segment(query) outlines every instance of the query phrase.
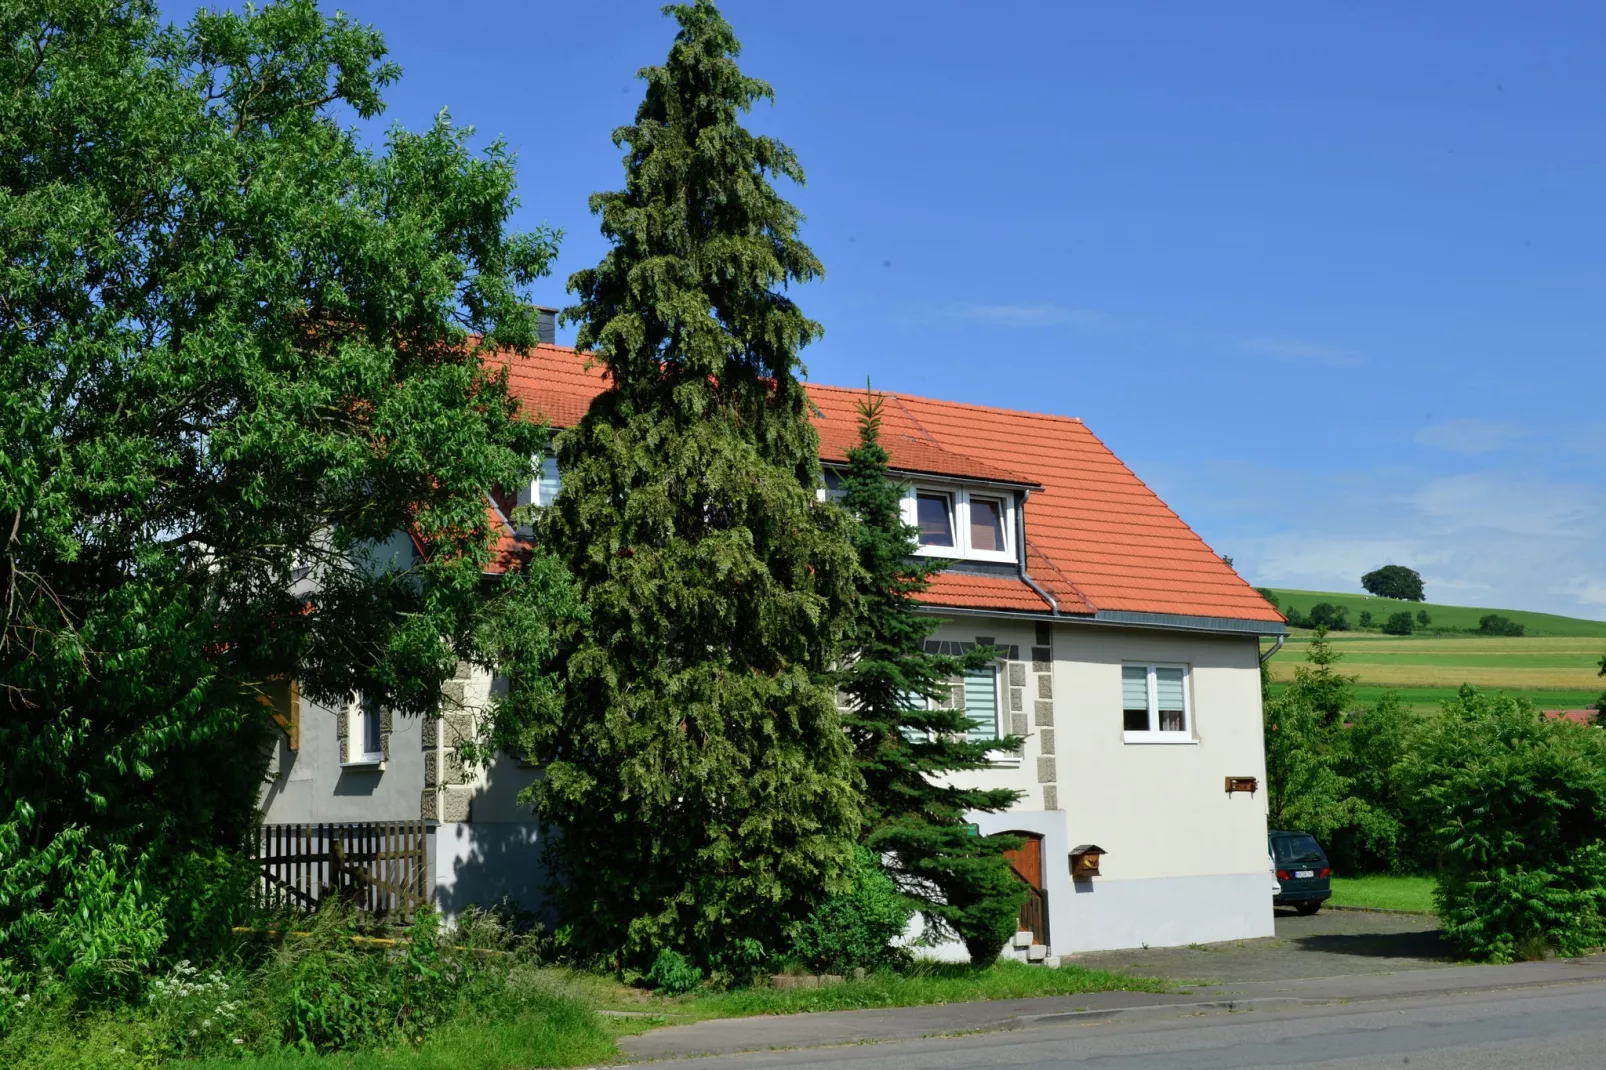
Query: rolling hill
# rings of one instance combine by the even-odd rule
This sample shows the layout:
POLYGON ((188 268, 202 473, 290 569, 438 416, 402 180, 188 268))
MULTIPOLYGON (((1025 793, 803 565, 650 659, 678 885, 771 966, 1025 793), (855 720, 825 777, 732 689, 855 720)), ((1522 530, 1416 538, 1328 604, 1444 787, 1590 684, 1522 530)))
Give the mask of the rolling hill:
MULTIPOLYGON (((1427 610, 1433 622, 1427 630, 1411 636, 1388 636, 1375 629, 1332 632, 1328 637, 1342 657, 1340 671, 1358 676, 1357 698, 1374 703, 1385 691, 1397 691, 1404 702, 1420 710, 1433 709, 1465 683, 1521 695, 1545 709, 1578 709, 1594 704, 1606 689, 1606 679, 1599 676, 1600 660, 1606 653, 1606 622, 1524 611, 1408 602, 1341 593, 1272 589, 1281 606, 1293 605, 1306 614, 1319 601, 1347 606, 1352 624, 1364 608, 1379 623, 1398 610, 1427 610), (1499 637, 1476 634, 1480 617, 1493 612, 1525 625, 1523 637, 1499 637)), ((1294 628, 1287 644, 1269 663, 1274 691, 1292 677, 1295 666, 1302 661, 1312 633, 1294 628)))

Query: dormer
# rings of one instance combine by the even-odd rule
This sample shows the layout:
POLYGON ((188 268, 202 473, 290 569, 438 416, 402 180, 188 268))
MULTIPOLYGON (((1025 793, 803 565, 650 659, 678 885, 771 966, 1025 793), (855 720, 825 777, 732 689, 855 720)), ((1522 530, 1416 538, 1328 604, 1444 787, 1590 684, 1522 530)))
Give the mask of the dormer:
POLYGON ((903 519, 917 530, 917 555, 962 560, 1009 563, 1017 561, 1021 527, 1020 508, 1021 490, 997 485, 979 485, 920 476, 908 485, 903 502, 903 519))

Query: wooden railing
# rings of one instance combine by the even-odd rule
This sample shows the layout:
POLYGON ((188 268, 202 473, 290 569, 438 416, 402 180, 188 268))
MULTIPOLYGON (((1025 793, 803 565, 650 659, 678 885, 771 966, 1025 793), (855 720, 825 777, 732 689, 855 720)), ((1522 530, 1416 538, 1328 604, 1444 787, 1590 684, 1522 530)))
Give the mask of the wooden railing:
POLYGON ((1029 931, 1033 934, 1034 942, 1046 946, 1050 945, 1048 922, 1048 915, 1045 892, 1023 881, 1026 885, 1027 895, 1019 913, 1018 927, 1019 931, 1029 931))
POLYGON ((406 921, 429 899, 425 824, 420 820, 385 822, 263 825, 260 830, 257 856, 261 869, 264 894, 270 902, 313 911, 324 898, 335 897, 358 909, 389 920, 406 921))

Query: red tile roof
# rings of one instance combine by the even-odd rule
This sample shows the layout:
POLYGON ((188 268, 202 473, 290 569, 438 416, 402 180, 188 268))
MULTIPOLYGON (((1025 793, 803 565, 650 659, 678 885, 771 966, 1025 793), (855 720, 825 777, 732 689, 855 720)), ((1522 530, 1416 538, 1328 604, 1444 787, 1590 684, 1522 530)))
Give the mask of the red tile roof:
MULTIPOLYGON (((881 438, 897 470, 1020 485, 1030 491, 1025 513, 1029 575, 1053 596, 1061 613, 1082 614, 1116 611, 1280 623, 1281 616, 1077 419, 886 393, 881 438)), ((542 346, 527 356, 506 354, 510 389, 534 416, 558 427, 573 426, 607 384, 604 371, 567 347, 542 346)), ((926 599, 935 606, 1043 612, 1047 603, 1018 578, 972 575, 949 571, 937 577, 926 599)), ((842 461, 857 438, 857 405, 864 391, 808 384, 823 461, 842 461)))

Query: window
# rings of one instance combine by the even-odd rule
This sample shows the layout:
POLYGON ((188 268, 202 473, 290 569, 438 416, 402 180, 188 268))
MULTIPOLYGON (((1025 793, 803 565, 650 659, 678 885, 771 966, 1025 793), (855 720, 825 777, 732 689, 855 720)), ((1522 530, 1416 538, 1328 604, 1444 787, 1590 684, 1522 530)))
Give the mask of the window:
POLYGON ((954 547, 953 500, 950 494, 922 492, 916 495, 918 540, 920 547, 954 547))
POLYGON ((1004 528, 1004 508, 1002 500, 971 495, 969 499, 971 549, 989 552, 1003 552, 1007 550, 1004 528))
POLYGON ((998 739, 998 671, 996 665, 967 672, 964 678, 964 693, 966 713, 972 724, 967 734, 970 740, 975 741, 998 739))
MULTIPOLYGON (((995 665, 964 673, 962 686, 943 685, 943 696, 962 691, 965 714, 971 723, 966 736, 973 741, 999 740, 999 668, 995 665)), ((934 701, 909 693, 903 697, 913 708, 949 708, 953 699, 944 697, 934 701)), ((925 735, 921 730, 905 727, 903 731, 906 739, 917 741, 925 735)))
POLYGON ((963 487, 946 488, 923 486, 910 489, 905 498, 905 520, 917 529, 917 554, 948 558, 1013 562, 1016 514, 1012 497, 971 491, 963 487))
POLYGON ((356 765, 376 765, 383 761, 384 741, 383 711, 378 702, 359 693, 350 707, 350 732, 348 740, 346 763, 356 765))
POLYGON ((555 457, 548 455, 543 458, 540 472, 534 485, 533 503, 540 506, 552 505, 561 487, 561 478, 555 457))
POLYGON ((1186 667, 1174 665, 1124 664, 1121 679, 1123 730, 1127 742, 1193 743, 1186 667))

